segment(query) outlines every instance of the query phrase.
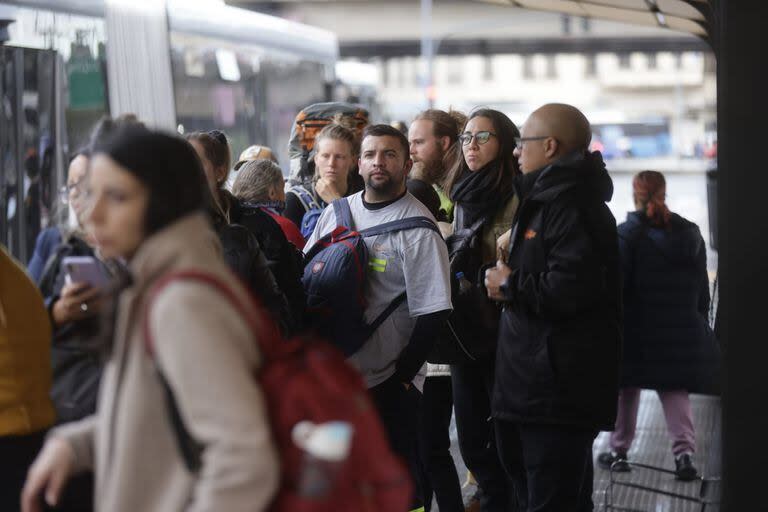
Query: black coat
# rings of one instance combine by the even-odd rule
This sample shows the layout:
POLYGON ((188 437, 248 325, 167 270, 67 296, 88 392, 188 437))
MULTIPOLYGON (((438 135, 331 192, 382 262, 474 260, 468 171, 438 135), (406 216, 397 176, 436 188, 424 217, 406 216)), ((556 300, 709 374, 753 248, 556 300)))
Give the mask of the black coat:
POLYGON ((303 254, 288 240, 279 224, 267 213, 257 206, 240 201, 230 194, 226 194, 229 205, 229 219, 232 224, 238 224, 249 230, 255 237, 281 292, 285 295, 290 311, 292 324, 289 332, 297 332, 303 328, 306 303, 305 295, 301 280, 303 273, 303 254))
POLYGON ((561 424, 597 429, 612 429, 616 415, 621 337, 621 287, 616 222, 605 202, 612 198, 613 186, 599 153, 570 155, 539 171, 516 178, 516 189, 522 200, 515 219, 508 263, 514 271, 505 285, 507 301, 500 323, 492 409, 494 417, 514 422, 561 424))
POLYGON ((708 317, 710 297, 706 263, 706 247, 697 225, 673 213, 668 228, 651 227, 646 216, 638 212, 631 212, 618 228, 624 279, 624 351, 621 386, 663 390, 683 389, 693 392, 707 392, 716 390, 719 357, 716 340, 709 326, 708 317))
POLYGON ((295 324, 286 297, 280 289, 271 271, 267 260, 255 236, 243 226, 219 222, 214 225, 215 230, 222 245, 224 258, 230 268, 262 303, 285 335, 291 334, 295 324))

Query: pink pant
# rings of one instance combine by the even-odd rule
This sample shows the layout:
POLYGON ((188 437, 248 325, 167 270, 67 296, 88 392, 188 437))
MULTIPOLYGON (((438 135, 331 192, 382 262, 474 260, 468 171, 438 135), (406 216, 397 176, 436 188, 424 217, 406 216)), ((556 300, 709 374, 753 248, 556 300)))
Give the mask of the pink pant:
MULTIPOLYGON (((673 441, 672 452, 676 455, 686 452, 695 452, 695 435, 689 396, 687 391, 681 390, 673 391, 657 391, 662 405, 669 433, 673 441)), ((610 437, 610 446, 613 451, 627 453, 634 439, 641 392, 640 388, 622 388, 619 393, 617 418, 615 428, 610 437)))

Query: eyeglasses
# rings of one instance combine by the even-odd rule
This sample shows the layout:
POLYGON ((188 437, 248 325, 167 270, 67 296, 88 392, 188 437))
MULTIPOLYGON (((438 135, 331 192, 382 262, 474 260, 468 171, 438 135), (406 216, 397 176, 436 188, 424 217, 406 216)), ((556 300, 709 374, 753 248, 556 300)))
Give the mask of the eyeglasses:
POLYGON ((537 136, 533 137, 514 137, 515 147, 518 149, 522 149, 524 143, 528 141, 542 140, 552 137, 550 136, 537 136))
POLYGON ((495 136, 497 135, 489 131, 481 131, 474 134, 467 132, 461 134, 458 138, 464 146, 471 144, 473 137, 479 145, 483 145, 489 141, 491 136, 495 136))
POLYGON ((76 182, 71 184, 65 185, 59 190, 60 199, 63 204, 67 204, 71 196, 74 197, 78 197, 82 191, 82 188, 85 184, 85 176, 76 182))

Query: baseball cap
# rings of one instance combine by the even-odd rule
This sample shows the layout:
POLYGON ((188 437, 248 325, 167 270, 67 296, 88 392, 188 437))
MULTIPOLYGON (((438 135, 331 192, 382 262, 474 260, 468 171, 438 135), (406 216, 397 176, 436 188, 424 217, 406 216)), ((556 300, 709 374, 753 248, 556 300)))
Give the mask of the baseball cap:
POLYGON ((273 151, 269 147, 260 145, 252 145, 243 150, 234 166, 234 170, 239 170, 242 165, 246 162, 261 159, 269 159, 276 163, 278 163, 273 151))

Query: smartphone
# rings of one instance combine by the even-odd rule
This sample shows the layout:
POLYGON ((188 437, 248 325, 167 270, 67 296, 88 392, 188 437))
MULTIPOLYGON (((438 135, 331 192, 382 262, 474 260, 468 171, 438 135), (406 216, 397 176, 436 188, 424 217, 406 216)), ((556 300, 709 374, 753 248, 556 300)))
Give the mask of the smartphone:
POLYGON ((110 278, 103 265, 92 256, 70 256, 63 258, 62 264, 66 273, 68 282, 80 283, 84 282, 95 288, 104 288, 109 284, 110 278))

